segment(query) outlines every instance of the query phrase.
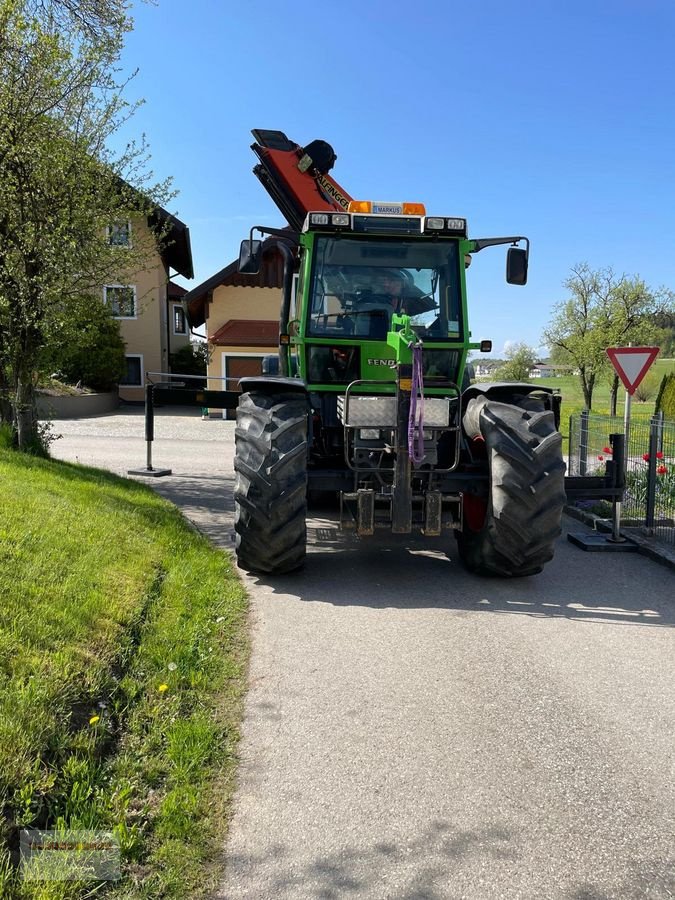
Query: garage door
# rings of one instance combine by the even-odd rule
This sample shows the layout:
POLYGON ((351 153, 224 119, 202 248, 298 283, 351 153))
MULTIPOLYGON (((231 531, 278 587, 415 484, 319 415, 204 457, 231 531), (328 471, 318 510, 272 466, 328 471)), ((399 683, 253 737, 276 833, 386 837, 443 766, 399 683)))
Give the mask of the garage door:
MULTIPOLYGON (((237 389, 236 380, 243 377, 260 375, 262 371, 262 357, 240 357, 223 355, 225 356, 225 364, 224 368, 227 378, 232 380, 228 380, 227 384, 229 390, 233 390, 237 389)), ((227 414, 227 418, 235 419, 236 414, 236 410, 230 410, 227 414)))

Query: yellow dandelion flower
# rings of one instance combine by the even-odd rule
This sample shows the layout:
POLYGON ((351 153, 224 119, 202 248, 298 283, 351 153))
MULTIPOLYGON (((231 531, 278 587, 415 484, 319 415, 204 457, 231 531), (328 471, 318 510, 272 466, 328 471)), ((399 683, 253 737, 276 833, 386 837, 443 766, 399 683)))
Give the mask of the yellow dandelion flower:
POLYGON ((168 684, 164 683, 159 685, 158 689, 160 693, 165 693, 168 689, 168 684))
POLYGON ((99 715, 95 715, 90 718, 89 723, 90 725, 94 725, 98 723, 100 721, 100 717, 99 715))

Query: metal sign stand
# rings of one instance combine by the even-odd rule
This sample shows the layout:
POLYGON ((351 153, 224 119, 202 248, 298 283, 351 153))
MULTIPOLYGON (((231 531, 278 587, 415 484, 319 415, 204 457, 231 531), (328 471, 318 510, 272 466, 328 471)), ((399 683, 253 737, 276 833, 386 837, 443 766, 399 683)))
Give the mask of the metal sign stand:
POLYGON ((145 392, 145 429, 146 451, 146 467, 128 470, 128 474, 138 476, 160 477, 172 474, 172 470, 164 468, 160 469, 154 468, 152 464, 152 443, 154 439, 154 391, 155 385, 151 383, 146 385, 145 392))
MULTIPOLYGON (((567 533, 568 541, 586 551, 593 552, 635 552, 639 549, 637 543, 621 535, 620 530, 621 508, 621 501, 614 499, 613 503, 612 518, 612 531, 610 535, 598 531, 574 533, 567 533)), ((625 485, 625 435, 619 434, 613 434, 609 436, 612 449, 612 460, 607 463, 608 472, 611 476, 614 487, 622 489, 625 485)))
MULTIPOLYGON (((164 377, 179 377, 181 382, 147 382, 145 388, 145 420, 146 466, 128 470, 128 475, 152 477, 160 477, 173 474, 171 469, 152 467, 152 443, 154 439, 154 413, 155 391, 160 402, 184 406, 201 407, 211 406, 222 409, 236 409, 240 395, 239 391, 219 391, 200 388, 190 388, 185 386, 185 381, 196 381, 201 383, 206 380, 206 376, 196 376, 147 372, 146 377, 157 375, 164 377)), ((227 381, 225 378, 216 380, 227 381)))
MULTIPOLYGON (((622 348, 607 348, 606 352, 626 390, 624 417, 624 434, 621 438, 620 447, 613 443, 613 476, 618 487, 625 488, 627 458, 625 450, 629 444, 632 394, 644 377, 659 352, 659 347, 634 347, 630 346, 622 348)), ((635 552, 638 548, 636 543, 622 536, 620 532, 621 508, 621 501, 614 500, 612 514, 612 531, 610 537, 594 531, 590 534, 568 534, 568 540, 585 550, 589 550, 635 552)))

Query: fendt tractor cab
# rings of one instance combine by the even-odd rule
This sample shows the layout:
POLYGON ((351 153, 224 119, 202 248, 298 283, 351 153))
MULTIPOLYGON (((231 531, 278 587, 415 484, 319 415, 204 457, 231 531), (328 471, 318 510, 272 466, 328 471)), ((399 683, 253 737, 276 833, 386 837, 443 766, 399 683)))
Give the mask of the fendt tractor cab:
POLYGON ((526 384, 469 384, 467 361, 470 350, 490 351, 490 343, 470 341, 465 272, 474 254, 491 245, 507 244, 506 280, 518 286, 526 283, 530 241, 521 236, 469 240, 464 217, 427 215, 422 203, 354 201, 326 174, 336 156, 323 141, 301 149, 279 132, 254 131, 260 164, 255 171, 285 214, 292 229, 254 228, 241 250, 240 273, 258 272, 266 244, 252 238, 255 231, 270 234, 285 260, 278 357, 267 359, 262 376, 242 379, 236 429, 236 544, 239 566, 259 573, 282 573, 301 567, 305 557, 307 496, 322 491, 338 492, 341 525, 368 536, 381 529, 397 534, 417 532, 433 538, 454 532, 462 561, 471 571, 506 576, 533 575, 552 557, 565 499, 558 398, 548 389, 526 384))

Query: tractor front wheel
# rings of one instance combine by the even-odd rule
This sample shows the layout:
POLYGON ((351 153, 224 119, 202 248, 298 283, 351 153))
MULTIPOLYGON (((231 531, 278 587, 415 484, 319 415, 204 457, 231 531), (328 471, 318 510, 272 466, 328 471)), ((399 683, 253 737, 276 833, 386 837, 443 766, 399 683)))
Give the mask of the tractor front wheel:
POLYGON ((531 410, 481 397, 470 400, 462 422, 468 438, 484 441, 487 457, 489 494, 484 498, 466 498, 463 530, 457 533, 459 556, 470 571, 480 574, 507 577, 526 576, 538 573, 553 556, 555 542, 561 531, 561 519, 565 501, 564 484, 565 465, 561 453, 562 438, 555 426, 554 414, 533 403, 531 410))
POLYGON ((251 391, 240 396, 236 419, 234 468, 236 475, 234 490, 235 510, 236 553, 238 565, 244 569, 261 574, 280 574, 296 570, 303 565, 306 553, 307 433, 307 403, 305 395, 293 392, 270 394, 259 391, 251 391))

